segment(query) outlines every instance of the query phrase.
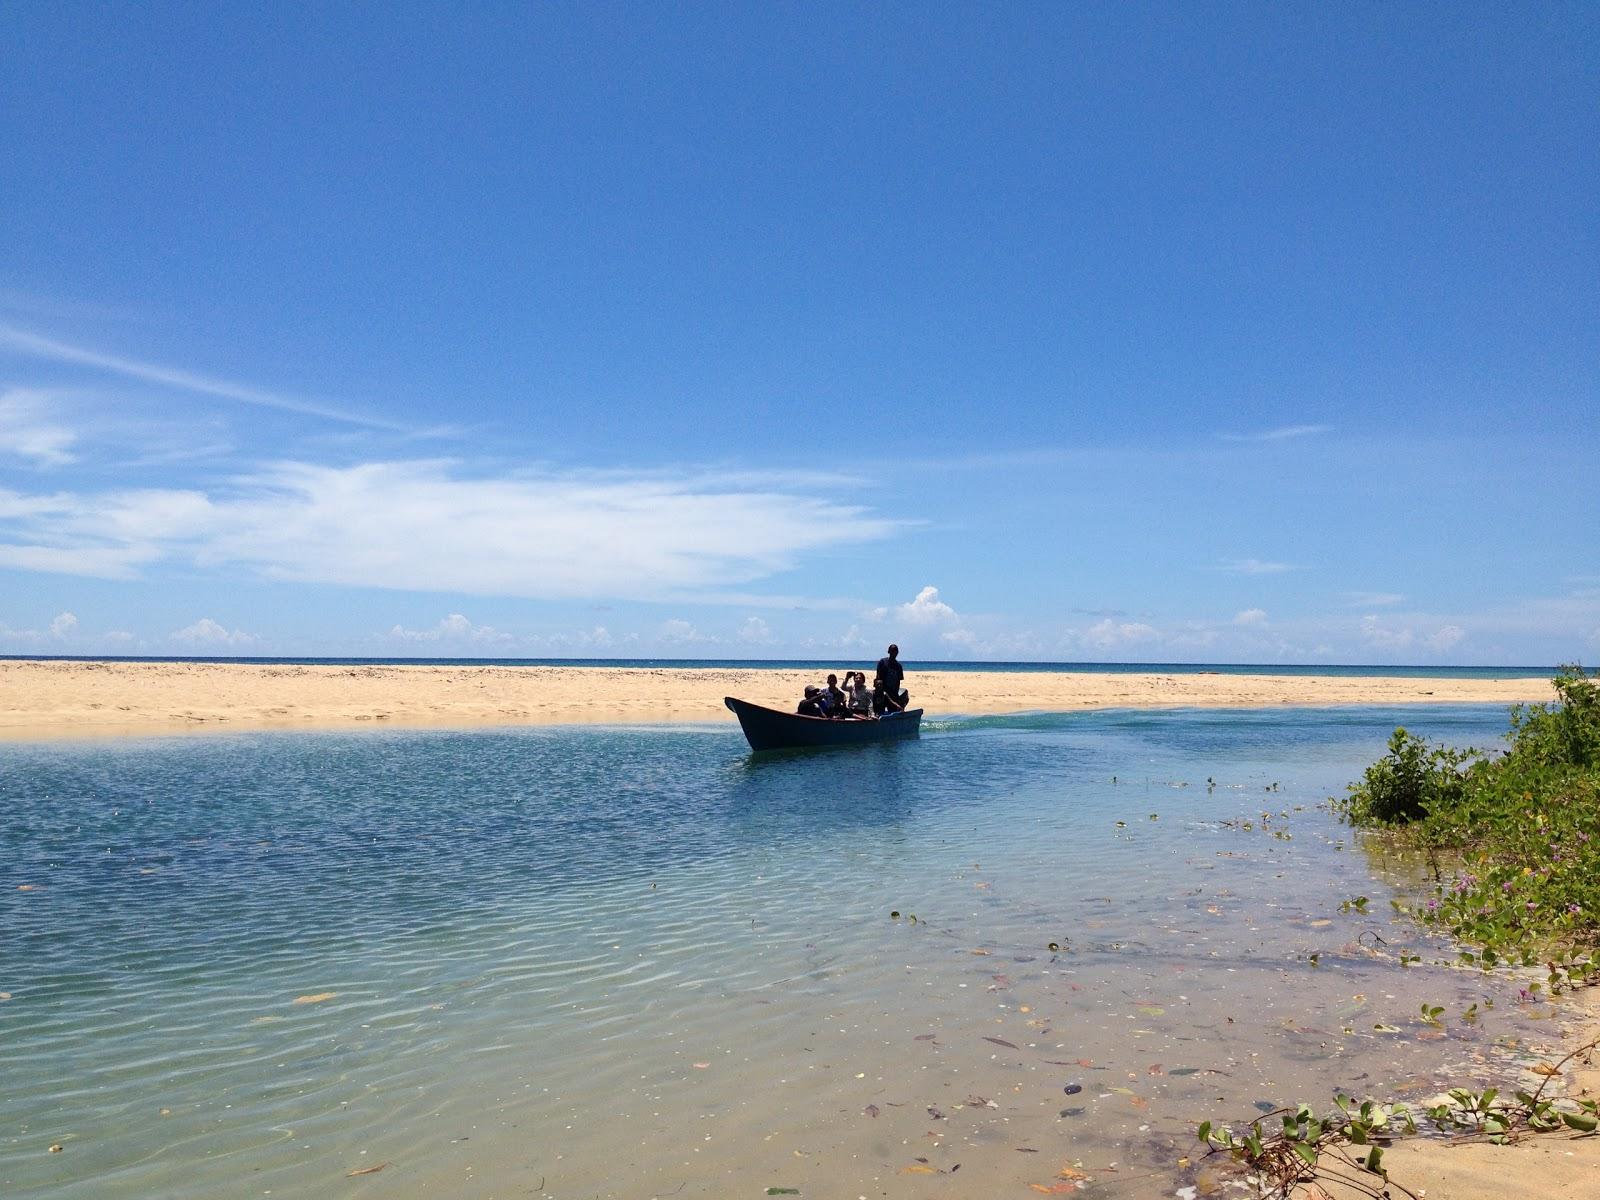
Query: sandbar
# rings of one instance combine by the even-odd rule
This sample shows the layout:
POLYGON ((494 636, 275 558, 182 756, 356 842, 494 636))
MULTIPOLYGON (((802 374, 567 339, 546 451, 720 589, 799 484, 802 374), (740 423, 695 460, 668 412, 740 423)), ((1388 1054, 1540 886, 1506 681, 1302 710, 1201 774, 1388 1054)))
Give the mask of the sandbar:
MULTIPOLYGON (((456 727, 580 723, 724 722, 733 720, 721 701, 728 695, 791 711, 807 683, 821 682, 818 673, 804 670, 745 668, 238 663, 0 660, 0 737, 23 738, 150 734, 185 730, 354 728, 378 725, 456 727)), ((1554 700, 1555 693, 1546 677, 1494 679, 1350 676, 984 671, 918 671, 911 662, 906 682, 914 704, 934 716, 1125 708, 1327 706, 1429 704, 1505 704, 1554 700)))

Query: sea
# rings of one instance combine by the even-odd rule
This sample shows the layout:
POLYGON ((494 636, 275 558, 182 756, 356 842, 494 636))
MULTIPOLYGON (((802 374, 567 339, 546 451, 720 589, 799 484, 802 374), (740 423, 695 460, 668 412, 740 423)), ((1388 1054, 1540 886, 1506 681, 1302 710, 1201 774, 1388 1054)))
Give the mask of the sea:
POLYGON ((1330 1105, 1336 1094, 1420 1100, 1447 1086, 1504 1086, 1559 1038, 1566 1014, 1517 979, 1460 969, 1455 948, 1403 915, 1430 886, 1429 865, 1350 832, 1329 809, 1400 725, 1457 744, 1494 745, 1507 726, 1503 707, 1125 711, 927 720, 919 741, 753 757, 732 725, 284 732, 0 743, 0 1195, 58 1200, 247 1197, 947 1197, 1068 1192, 1151 1198, 1218 1186, 1193 1132, 1202 1120, 1239 1127, 1284 1104, 1330 1105))

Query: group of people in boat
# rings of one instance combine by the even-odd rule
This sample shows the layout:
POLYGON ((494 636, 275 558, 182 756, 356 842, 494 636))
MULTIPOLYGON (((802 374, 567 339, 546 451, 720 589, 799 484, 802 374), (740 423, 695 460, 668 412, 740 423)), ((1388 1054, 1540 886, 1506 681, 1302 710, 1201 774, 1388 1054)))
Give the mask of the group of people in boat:
POLYGON ((823 687, 807 685, 797 709, 798 714, 829 719, 874 719, 889 713, 905 711, 909 703, 909 694, 903 689, 904 668, 898 659, 899 647, 891 643, 885 656, 878 660, 870 689, 862 671, 846 670, 842 687, 837 674, 829 674, 823 687))

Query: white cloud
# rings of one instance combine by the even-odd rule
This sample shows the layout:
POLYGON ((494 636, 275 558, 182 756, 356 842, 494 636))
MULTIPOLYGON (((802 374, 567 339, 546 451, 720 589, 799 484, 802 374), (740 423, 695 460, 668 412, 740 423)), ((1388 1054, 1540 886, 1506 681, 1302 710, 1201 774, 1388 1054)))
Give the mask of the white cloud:
POLYGON ((1459 626, 1446 624, 1425 639, 1426 645, 1431 649, 1441 653, 1450 650, 1466 636, 1465 630, 1459 626))
POLYGON ((1406 598, 1404 594, 1388 592, 1352 592, 1347 595, 1346 605, 1350 607, 1366 608, 1381 607, 1389 607, 1403 603, 1406 598))
POLYGON ((62 612, 51 621, 49 626, 51 634, 58 638, 64 638, 72 634, 78 624, 78 618, 72 612, 62 612))
POLYGON ((1139 622, 1117 622, 1107 618, 1090 627, 1082 636, 1083 642, 1094 648, 1103 650, 1120 646, 1137 644, 1154 640, 1160 637, 1159 631, 1147 624, 1139 622))
POLYGON ((1251 608, 1238 612, 1233 619, 1233 625, 1246 627, 1264 625, 1267 620, 1267 613, 1259 608, 1251 608))
POLYGON ((771 488, 727 490, 716 477, 516 474, 487 478, 460 477, 448 462, 376 462, 347 468, 284 463, 215 491, 142 489, 98 493, 0 494, 0 566, 114 578, 134 578, 149 563, 173 561, 201 567, 246 567, 267 579, 531 598, 723 599, 714 590, 762 579, 793 567, 806 552, 887 537, 901 526, 852 506, 771 488))
POLYGON ((182 629, 176 631, 169 636, 173 641, 200 646, 238 646, 247 645, 257 640, 254 636, 241 630, 229 630, 209 617, 205 617, 182 629))
POLYGON ((388 635, 393 640, 414 643, 485 644, 490 643, 505 643, 513 640, 511 636, 488 625, 477 625, 461 613, 453 613, 441 619, 437 625, 428 629, 412 630, 397 624, 392 627, 388 635))
POLYGON ((1414 636, 1410 627, 1396 628, 1383 625, 1375 615, 1368 615, 1362 618, 1360 625, 1360 637, 1366 645, 1379 649, 1404 649, 1412 644, 1414 636))
POLYGON ((955 610, 940 599, 938 589, 932 586, 924 586, 912 601, 897 606, 893 611, 896 619, 915 625, 924 626, 955 624, 960 620, 955 610))
POLYGON ((46 360, 83 366, 125 377, 253 406, 274 409, 372 428, 409 433, 408 427, 386 419, 326 406, 237 383, 216 379, 185 370, 131 359, 61 342, 12 326, 0 324, 0 347, 46 360))
POLYGON ((739 641, 753 645, 766 645, 774 641, 768 622, 757 616, 751 616, 745 620, 739 628, 737 635, 739 641))
POLYGON ((712 642, 716 639, 702 633, 689 621, 674 618, 662 622, 657 630, 657 639, 664 644, 675 645, 682 645, 712 642))
POLYGON ((51 397, 45 392, 23 389, 10 389, 0 395, 0 456, 11 454, 43 466, 60 466, 74 461, 74 455, 69 451, 78 438, 73 430, 59 423, 49 415, 51 397))
POLYGON ((1240 442, 1274 442, 1324 434, 1332 431, 1333 427, 1319 424, 1304 424, 1277 428, 1255 433, 1224 433, 1220 435, 1224 440, 1240 442))
POLYGON ((1261 575, 1282 573, 1298 569, 1292 564, 1262 560, 1253 558, 1225 560, 1221 565, 1221 569, 1234 573, 1249 575, 1261 575))

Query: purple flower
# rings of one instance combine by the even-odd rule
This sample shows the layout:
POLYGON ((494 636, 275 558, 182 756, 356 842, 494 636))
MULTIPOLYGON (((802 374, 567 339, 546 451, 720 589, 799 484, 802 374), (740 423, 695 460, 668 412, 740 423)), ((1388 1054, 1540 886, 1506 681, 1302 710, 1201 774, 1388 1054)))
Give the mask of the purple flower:
POLYGON ((1575 903, 1573 903, 1568 905, 1567 910, 1569 914, 1576 915, 1582 912, 1581 906, 1575 903))
POLYGON ((1433 914, 1437 913, 1439 907, 1437 899, 1430 899, 1427 901, 1426 908, 1428 913, 1433 914))
POLYGON ((1513 882, 1508 880, 1502 884, 1502 892, 1508 893, 1513 889, 1513 882))
POLYGON ((1526 1003, 1533 1002, 1535 998, 1532 992, 1527 989, 1519 989, 1519 1001, 1526 1003))
POLYGON ((1536 910, 1538 906, 1536 902, 1528 901, 1530 902, 1526 902, 1526 909, 1530 911, 1536 910))

